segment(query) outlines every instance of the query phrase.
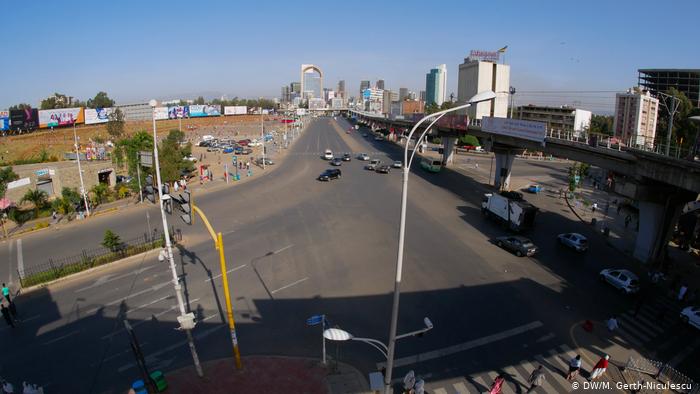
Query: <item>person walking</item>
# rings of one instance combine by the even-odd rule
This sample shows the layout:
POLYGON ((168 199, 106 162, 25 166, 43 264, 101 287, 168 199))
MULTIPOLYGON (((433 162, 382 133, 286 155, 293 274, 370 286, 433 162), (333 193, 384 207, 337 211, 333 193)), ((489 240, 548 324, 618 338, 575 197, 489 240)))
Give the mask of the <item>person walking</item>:
POLYGON ((625 226, 625 228, 628 228, 629 224, 631 221, 631 216, 629 215, 627 215, 624 220, 625 226))
POLYGON ((545 374, 542 365, 539 365, 531 374, 529 378, 528 377, 528 382, 530 386, 526 393, 529 393, 535 389, 543 384, 545 379, 545 374))
POLYGON ((611 318, 607 320, 606 324, 609 331, 615 331, 619 326, 619 324, 615 316, 612 316, 611 318))
POLYGON ((8 309, 4 306, 3 302, 1 305, 0 303, 0 311, 2 314, 7 324, 13 328, 15 328, 15 325, 13 320, 8 309))
MULTIPOLYGON (((678 301, 681 302, 684 300, 686 294, 688 289, 686 285, 684 284, 682 284, 679 289, 677 297, 678 301)), ((3 295, 4 293, 4 287, 3 289, 3 295)))
POLYGON ((2 290, 2 296, 9 302, 11 302, 11 299, 10 290, 5 283, 4 284, 3 282, 1 292, 2 290))
POLYGON ((587 381, 591 381, 598 378, 603 375, 606 371, 608 366, 609 355, 606 355, 598 361, 591 372, 590 376, 587 381))
POLYGON ((14 302, 10 302, 8 306, 8 311, 9 309, 10 314, 14 321, 19 321, 18 317, 17 319, 17 315, 18 315, 16 306, 14 302))
POLYGON ((575 379, 579 372, 581 367, 581 355, 577 355, 569 361, 569 369, 566 378, 569 382, 575 379))
POLYGON ((0 381, 0 382, 2 385, 1 389, 2 387, 3 394, 13 394, 14 392, 14 388, 12 384, 3 379, 0 381))
POLYGON ((489 394, 501 394, 501 390, 503 385, 505 381, 504 377, 500 375, 498 375, 494 380, 490 389, 489 394))

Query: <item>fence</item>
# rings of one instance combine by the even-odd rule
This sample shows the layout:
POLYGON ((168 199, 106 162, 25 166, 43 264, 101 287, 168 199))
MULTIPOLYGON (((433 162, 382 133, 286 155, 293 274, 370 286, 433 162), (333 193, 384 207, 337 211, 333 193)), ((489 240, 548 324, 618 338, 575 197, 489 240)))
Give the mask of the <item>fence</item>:
MULTIPOLYGON (((50 257, 46 263, 26 267, 18 273, 21 286, 26 287, 44 283, 82 271, 160 247, 164 245, 162 234, 146 234, 137 238, 122 242, 120 246, 113 250, 102 247, 91 249, 83 249, 80 254, 58 258, 50 257)), ((181 238, 181 232, 171 230, 171 239, 175 242, 181 238)))
MULTIPOLYGON (((649 382, 650 380, 665 384, 674 385, 678 389, 671 389, 672 392, 696 394, 700 393, 700 385, 668 364, 662 362, 639 357, 630 357, 625 365, 624 370, 632 375, 637 382, 649 382)), ((656 392, 656 390, 645 390, 649 392, 656 392)), ((639 391, 645 392, 643 389, 639 391)))

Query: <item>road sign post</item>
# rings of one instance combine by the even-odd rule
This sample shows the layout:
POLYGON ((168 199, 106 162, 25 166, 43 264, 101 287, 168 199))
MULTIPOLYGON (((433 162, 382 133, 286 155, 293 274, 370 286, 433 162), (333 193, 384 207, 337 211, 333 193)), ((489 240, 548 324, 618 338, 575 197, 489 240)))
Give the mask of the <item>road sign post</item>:
POLYGON ((306 320, 306 324, 310 326, 321 324, 322 328, 322 364, 326 366, 326 352, 325 337, 323 334, 325 330, 326 321, 324 313, 321 315, 316 315, 312 316, 306 320))

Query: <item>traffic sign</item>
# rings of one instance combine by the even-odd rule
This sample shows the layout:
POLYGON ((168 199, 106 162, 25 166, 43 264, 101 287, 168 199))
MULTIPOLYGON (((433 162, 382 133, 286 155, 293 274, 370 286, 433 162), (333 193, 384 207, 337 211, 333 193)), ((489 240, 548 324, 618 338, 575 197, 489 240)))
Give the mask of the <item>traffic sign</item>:
POLYGON ((312 326, 317 325, 322 323, 324 319, 323 315, 314 315, 307 319, 306 322, 307 325, 312 326))

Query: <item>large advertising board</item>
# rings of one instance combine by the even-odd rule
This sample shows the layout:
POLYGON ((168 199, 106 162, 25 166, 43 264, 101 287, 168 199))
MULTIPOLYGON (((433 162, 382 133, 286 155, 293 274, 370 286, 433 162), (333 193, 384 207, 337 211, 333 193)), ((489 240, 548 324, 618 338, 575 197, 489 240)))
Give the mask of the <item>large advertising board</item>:
POLYGON ((185 118, 189 117, 189 107, 187 106, 169 106, 168 109, 168 118, 171 119, 185 118))
POLYGON ((9 117, 9 111, 0 111, 0 131, 2 131, 9 130, 9 126, 10 122, 9 117))
POLYGON ((114 112, 114 108, 98 108, 94 109, 90 108, 85 108, 84 113, 84 118, 85 124, 92 124, 107 123, 109 120, 109 116, 114 112))
POLYGON ((190 113, 190 117, 196 117, 217 116, 221 116, 221 111, 220 106, 216 105, 217 106, 211 105, 190 105, 189 108, 190 113))
POLYGON ((500 59, 500 51, 473 50, 471 50, 469 56, 469 60, 487 61, 492 62, 498 62, 500 59))
POLYGON ((547 124, 543 122, 530 121, 506 118, 488 117, 483 117, 481 125, 482 131, 502 135, 514 137, 544 143, 546 132, 546 128, 547 124))
POLYGON ((224 109, 224 115, 243 115, 247 114, 247 106, 225 106, 224 109))
POLYGON ((36 130, 39 126, 39 112, 37 109, 27 108, 20 110, 13 110, 9 111, 10 119, 10 129, 19 131, 20 130, 36 130))
POLYGON ((168 119, 168 107, 155 107, 154 110, 154 116, 155 120, 164 120, 168 119))
POLYGON ((77 108, 67 108, 44 110, 39 110, 39 127, 42 128, 56 127, 73 125, 75 123, 84 123, 83 107, 77 108))

